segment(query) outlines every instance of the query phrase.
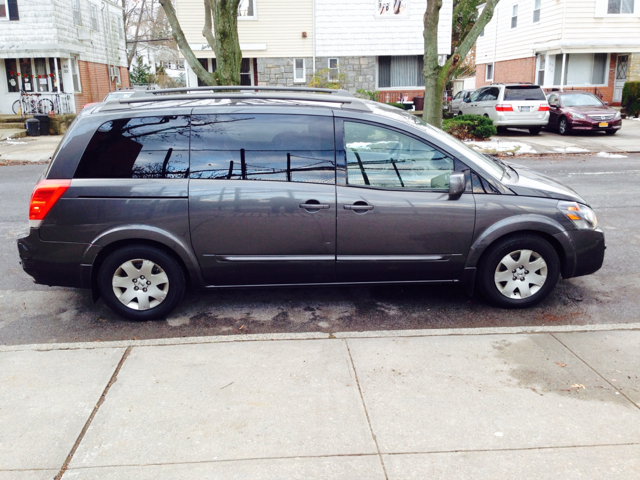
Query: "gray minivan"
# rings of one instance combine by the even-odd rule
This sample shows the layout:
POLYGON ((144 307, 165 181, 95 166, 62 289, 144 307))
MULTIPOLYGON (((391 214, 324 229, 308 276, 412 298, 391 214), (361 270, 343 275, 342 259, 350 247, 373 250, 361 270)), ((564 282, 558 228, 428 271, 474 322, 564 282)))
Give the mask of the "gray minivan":
POLYGON ((478 154, 450 136, 397 108, 355 98, 345 91, 264 87, 208 87, 135 92, 130 98, 110 101, 84 111, 69 129, 32 195, 29 214, 30 234, 17 242, 24 270, 40 284, 88 288, 118 314, 131 320, 163 318, 179 304, 186 288, 218 288, 260 286, 415 283, 462 283, 471 294, 476 286, 488 301, 500 307, 528 307, 546 298, 558 280, 593 273, 603 265, 605 238, 590 207, 575 191, 539 173, 478 154))

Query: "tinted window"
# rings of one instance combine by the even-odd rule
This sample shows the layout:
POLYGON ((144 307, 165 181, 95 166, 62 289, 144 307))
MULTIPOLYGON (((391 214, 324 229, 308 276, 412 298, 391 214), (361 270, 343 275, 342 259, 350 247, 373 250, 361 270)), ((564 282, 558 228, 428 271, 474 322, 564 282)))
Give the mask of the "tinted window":
POLYGON ((486 89, 475 90, 470 96, 470 99, 472 102, 477 101, 478 98, 486 89))
POLYGON ((335 164, 333 119, 329 117, 292 115, 258 115, 193 115, 192 120, 191 165, 191 178, 264 180, 321 183, 335 183, 335 164))
POLYGON ((483 93, 482 93, 478 99, 478 101, 492 101, 497 100, 497 99, 499 95, 499 88, 494 87, 486 89, 483 93))
POLYGON ((454 99, 458 99, 461 98, 461 97, 463 93, 462 91, 458 92, 454 97, 454 99))
POLYGON ((540 100, 542 101, 547 100, 542 90, 539 86, 511 86, 505 88, 504 96, 504 100, 519 101, 525 101, 529 100, 536 101, 540 100))
POLYGON ((81 159, 74 178, 183 178, 187 176, 189 161, 189 116, 159 116, 139 118, 112 120, 103 124, 97 129, 81 159))
POLYGON ((344 122, 347 165, 347 179, 349 185, 415 189, 447 189, 449 185, 449 177, 455 168, 453 160, 427 144, 389 129, 360 123, 344 122))

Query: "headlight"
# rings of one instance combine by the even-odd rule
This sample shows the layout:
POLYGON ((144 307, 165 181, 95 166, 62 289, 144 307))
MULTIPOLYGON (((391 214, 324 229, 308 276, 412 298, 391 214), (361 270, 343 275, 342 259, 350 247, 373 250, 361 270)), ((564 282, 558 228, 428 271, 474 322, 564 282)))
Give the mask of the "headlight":
POLYGON ((573 112, 569 112, 569 116, 570 114, 571 118, 578 119, 586 119, 586 115, 581 114, 573 112))
POLYGON ((589 229, 591 230, 596 229, 598 224, 596 216, 593 210, 586 206, 578 203, 561 201, 558 204, 558 209, 564 213, 574 224, 579 229, 589 229))
POLYGON ((621 119, 621 113, 618 111, 617 111, 614 117, 614 120, 617 120, 621 119))

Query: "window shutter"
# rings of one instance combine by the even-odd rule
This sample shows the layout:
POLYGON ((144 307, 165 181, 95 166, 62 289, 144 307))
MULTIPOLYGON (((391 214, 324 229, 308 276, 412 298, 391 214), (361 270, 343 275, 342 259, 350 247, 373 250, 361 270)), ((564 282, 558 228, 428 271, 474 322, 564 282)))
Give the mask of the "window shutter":
POLYGON ((593 15, 597 18, 602 18, 606 16, 607 15, 608 1, 609 0, 596 0, 595 9, 595 15, 593 15))
POLYGON ((9 20, 19 20, 19 16, 18 9, 17 0, 8 0, 9 20))

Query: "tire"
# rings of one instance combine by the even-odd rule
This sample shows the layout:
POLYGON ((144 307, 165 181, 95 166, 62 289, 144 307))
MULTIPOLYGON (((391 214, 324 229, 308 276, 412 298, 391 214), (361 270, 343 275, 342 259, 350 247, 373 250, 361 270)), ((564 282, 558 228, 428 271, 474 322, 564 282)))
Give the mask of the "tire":
POLYGON ((38 104, 38 108, 39 112, 43 114, 47 114, 55 109, 52 101, 48 99, 42 99, 38 104))
POLYGON ((155 247, 136 245, 132 245, 115 251, 108 256, 101 266, 98 275, 98 287, 105 304, 117 314, 130 320, 141 321, 161 319, 174 310, 183 298, 185 287, 185 278, 183 270, 177 261, 167 253, 155 247), (148 288, 149 291, 135 293, 148 288))
POLYGON ((491 303, 496 306, 506 308, 523 308, 533 306, 546 298, 551 292, 559 279, 560 271, 560 261, 557 253, 549 242, 538 236, 529 234, 521 234, 507 237, 499 240, 489 248, 480 261, 478 275, 478 287, 483 296, 491 303))
POLYGON ((12 108, 13 113, 17 115, 21 108, 21 104, 20 100, 17 100, 13 103, 12 108))
POLYGON ((612 135, 616 134, 618 130, 606 130, 606 134, 608 135, 612 135))
POLYGON ((537 135, 541 132, 542 128, 540 127, 533 127, 535 128, 530 128, 528 129, 531 135, 537 135))
POLYGON ((559 121, 558 126, 558 132, 562 135, 566 135, 570 133, 570 127, 565 117, 561 117, 559 121))
POLYGON ((458 116, 464 115, 463 114, 463 112, 461 111, 459 111, 457 115, 458 116))
POLYGON ((507 133, 507 129, 506 127, 498 126, 497 128, 496 126, 497 132, 498 134, 502 134, 507 133))

